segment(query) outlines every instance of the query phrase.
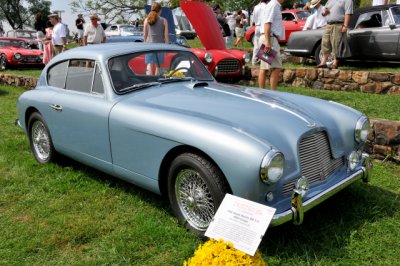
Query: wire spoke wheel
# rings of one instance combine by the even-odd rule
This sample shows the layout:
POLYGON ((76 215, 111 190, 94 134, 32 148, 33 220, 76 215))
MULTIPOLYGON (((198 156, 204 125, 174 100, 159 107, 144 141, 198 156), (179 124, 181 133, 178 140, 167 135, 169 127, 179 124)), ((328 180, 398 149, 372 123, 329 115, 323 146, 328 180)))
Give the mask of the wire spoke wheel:
POLYGON ((33 147, 37 155, 40 159, 44 161, 48 159, 50 155, 50 138, 46 129, 44 125, 41 121, 38 120, 33 123, 31 132, 32 136, 33 147))
POLYGON ((212 198, 211 193, 203 179, 201 177, 199 173, 191 169, 184 169, 178 173, 175 185, 176 196, 179 207, 181 211, 186 218, 188 223, 197 230, 205 230, 210 223, 214 215, 215 206, 212 198))

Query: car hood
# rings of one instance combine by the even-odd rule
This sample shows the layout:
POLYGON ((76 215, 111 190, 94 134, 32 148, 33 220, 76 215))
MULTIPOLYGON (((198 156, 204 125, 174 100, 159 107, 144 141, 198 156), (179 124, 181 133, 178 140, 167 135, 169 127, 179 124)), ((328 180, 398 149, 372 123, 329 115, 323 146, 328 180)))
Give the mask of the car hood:
POLYGON ((181 1, 180 6, 186 15, 186 16, 192 25, 204 47, 207 49, 225 49, 225 43, 222 35, 220 30, 220 26, 213 11, 207 4, 203 2, 193 1, 181 1))
POLYGON ((14 53, 19 53, 23 55, 41 55, 43 52, 40 50, 27 49, 23 48, 13 47, 7 47, 8 50, 13 52, 14 53))
POLYGON ((120 104, 127 106, 134 106, 140 109, 135 111, 153 116, 157 113, 161 121, 173 120, 178 124, 185 127, 210 127, 210 125, 236 131, 248 136, 253 139, 270 146, 270 139, 280 140, 281 146, 276 148, 287 151, 297 145, 296 141, 309 131, 325 129, 330 133, 329 137, 332 141, 332 146, 343 147, 342 139, 338 127, 338 123, 348 123, 340 121, 343 116, 349 117, 354 116, 354 120, 348 119, 351 123, 355 123, 360 114, 355 110, 330 102, 314 98, 282 92, 277 92, 246 87, 222 84, 212 83, 189 83, 184 85, 180 83, 170 84, 134 93, 120 104))

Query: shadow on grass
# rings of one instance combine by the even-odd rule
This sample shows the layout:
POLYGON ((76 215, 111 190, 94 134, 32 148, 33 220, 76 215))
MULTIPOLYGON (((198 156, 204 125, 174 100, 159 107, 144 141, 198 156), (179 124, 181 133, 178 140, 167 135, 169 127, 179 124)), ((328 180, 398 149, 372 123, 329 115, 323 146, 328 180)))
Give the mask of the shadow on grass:
POLYGON ((289 223, 278 227, 269 228, 260 246, 261 251, 269 256, 277 257, 284 261, 296 258, 301 258, 305 261, 316 258, 334 261, 338 260, 348 254, 347 245, 350 241, 351 235, 367 223, 371 224, 383 218, 391 217, 400 211, 400 205, 393 202, 399 202, 396 198, 395 194, 377 187, 360 183, 354 184, 305 214, 303 225, 297 226, 289 223))
POLYGON ((9 95, 9 92, 4 90, 0 89, 0 96, 4 96, 9 95))
POLYGON ((117 188, 122 191, 128 194, 132 194, 147 202, 152 206, 165 209, 169 212, 169 206, 168 199, 164 197, 144 189, 136 185, 103 172, 81 163, 63 155, 58 155, 58 158, 56 164, 61 167, 65 167, 72 168, 76 171, 81 171, 83 172, 92 179, 98 182, 105 184, 111 188, 117 188))

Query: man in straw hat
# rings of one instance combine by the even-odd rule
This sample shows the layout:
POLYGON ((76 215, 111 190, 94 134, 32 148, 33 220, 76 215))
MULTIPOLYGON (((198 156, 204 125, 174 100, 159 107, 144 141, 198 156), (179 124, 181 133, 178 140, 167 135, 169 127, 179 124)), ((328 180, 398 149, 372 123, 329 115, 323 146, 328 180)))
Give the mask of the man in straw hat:
POLYGON ((55 56, 62 52, 66 50, 67 38, 66 39, 67 33, 66 29, 64 25, 65 24, 60 23, 60 19, 58 15, 59 14, 51 14, 48 16, 50 21, 54 26, 52 33, 53 54, 53 56, 55 56))
POLYGON ((327 22, 326 21, 326 17, 322 15, 324 7, 320 2, 322 1, 320 0, 312 0, 310 6, 310 8, 315 10, 315 13, 313 14, 315 17, 314 22, 312 26, 312 29, 317 29, 321 28, 325 26, 327 22))
POLYGON ((92 14, 90 17, 91 23, 88 24, 85 28, 83 39, 83 43, 84 45, 88 45, 104 43, 106 42, 106 36, 103 28, 100 23, 97 22, 100 20, 97 14, 92 14))
POLYGON ((339 63, 336 57, 340 39, 341 39, 342 35, 347 33, 347 28, 349 24, 351 15, 353 14, 353 0, 329 0, 326 4, 322 13, 322 16, 326 17, 327 24, 324 28, 324 31, 322 39, 321 50, 323 54, 323 57, 320 64, 315 67, 320 68, 327 68, 327 61, 330 54, 333 53, 334 57, 334 61, 331 67, 333 69, 337 69, 339 63))

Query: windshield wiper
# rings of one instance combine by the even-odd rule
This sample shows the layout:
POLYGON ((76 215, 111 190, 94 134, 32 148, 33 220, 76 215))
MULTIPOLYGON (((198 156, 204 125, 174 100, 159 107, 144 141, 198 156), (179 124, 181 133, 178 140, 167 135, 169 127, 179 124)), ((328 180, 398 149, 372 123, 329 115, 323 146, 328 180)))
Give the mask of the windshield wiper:
POLYGON ((173 76, 171 77, 167 77, 159 78, 158 81, 159 82, 163 84, 166 83, 176 82, 185 81, 193 81, 197 80, 192 77, 179 77, 173 76))
POLYGON ((162 83, 158 82, 149 82, 145 83, 140 83, 130 86, 127 87, 120 90, 119 91, 119 92, 123 92, 130 91, 151 87, 152 86, 159 85, 162 83))

